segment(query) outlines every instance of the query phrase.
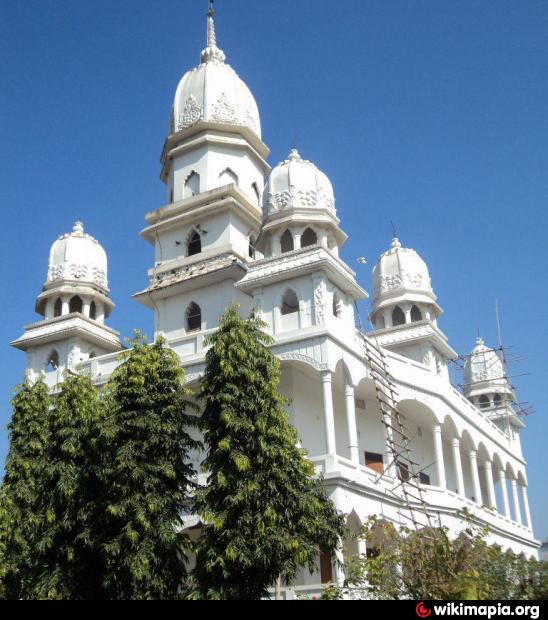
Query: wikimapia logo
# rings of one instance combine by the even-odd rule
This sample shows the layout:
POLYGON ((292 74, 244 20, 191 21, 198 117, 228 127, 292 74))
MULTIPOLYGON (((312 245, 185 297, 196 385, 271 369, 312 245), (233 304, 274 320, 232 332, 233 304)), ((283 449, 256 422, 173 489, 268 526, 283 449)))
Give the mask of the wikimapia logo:
POLYGON ((434 605, 430 608, 426 607, 425 602, 419 602, 416 607, 416 613, 419 618, 424 619, 430 617, 433 611, 434 616, 477 616, 490 618, 498 616, 524 616, 536 620, 540 617, 540 605, 513 605, 499 603, 487 605, 480 605, 472 603, 447 603, 443 605, 434 605))

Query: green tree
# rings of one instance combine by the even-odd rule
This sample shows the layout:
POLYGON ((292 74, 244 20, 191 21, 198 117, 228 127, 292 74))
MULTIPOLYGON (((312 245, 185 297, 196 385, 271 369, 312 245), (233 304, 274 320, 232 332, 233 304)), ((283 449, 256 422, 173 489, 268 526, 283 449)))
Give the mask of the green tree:
POLYGON ((257 599, 268 596, 268 590, 279 577, 290 583, 301 566, 313 569, 320 548, 329 552, 335 549, 343 532, 343 520, 327 497, 320 481, 314 477, 314 468, 298 445, 298 435, 291 426, 285 410, 286 400, 279 394, 280 364, 268 348, 272 340, 263 330, 265 324, 254 314, 247 320, 240 318, 237 306, 229 309, 222 318, 217 332, 208 339, 209 350, 206 359, 206 369, 201 389, 204 406, 201 422, 207 453, 203 469, 209 473, 208 484, 196 493, 195 510, 207 523, 197 544, 197 565, 190 587, 190 597, 217 599, 257 599))
POLYGON ((43 490, 43 479, 46 460, 45 454, 48 440, 48 419, 50 404, 48 389, 41 378, 33 384, 27 380, 17 388, 12 401, 12 418, 8 427, 10 444, 5 466, 5 473, 0 493, 0 557, 3 556, 0 569, 0 595, 6 598, 17 599, 24 597, 29 587, 27 576, 31 560, 30 556, 35 544, 37 530, 41 516, 39 508, 43 490))
POLYGON ((46 460, 42 477, 41 498, 39 504, 37 529, 30 556, 32 560, 28 572, 31 588, 26 596, 39 599, 92 599, 101 597, 101 580, 102 564, 97 542, 96 522, 99 515, 99 486, 97 476, 99 461, 97 445, 102 409, 98 394, 88 375, 67 376, 61 385, 59 394, 54 397, 48 418, 48 441, 45 452, 46 460))
POLYGON ((195 472, 190 464, 190 451, 199 445, 189 435, 189 428, 195 423, 194 408, 184 384, 184 373, 177 355, 161 340, 148 346, 141 335, 136 335, 131 352, 124 353, 124 361, 114 372, 106 390, 106 415, 102 429, 102 460, 101 483, 104 504, 100 524, 105 565, 104 584, 106 597, 113 599, 168 599, 177 596, 186 575, 185 565, 187 540, 182 531, 181 511, 192 485, 191 480, 195 472))

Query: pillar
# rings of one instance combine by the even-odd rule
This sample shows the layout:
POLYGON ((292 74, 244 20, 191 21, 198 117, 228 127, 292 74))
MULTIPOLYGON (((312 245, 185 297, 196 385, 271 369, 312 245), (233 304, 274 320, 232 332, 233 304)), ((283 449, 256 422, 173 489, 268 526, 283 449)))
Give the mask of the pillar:
POLYGON ((392 318, 392 313, 391 309, 384 309, 383 314, 386 328, 390 328, 393 327, 392 318))
POLYGON ((355 397, 354 388, 348 381, 345 386, 345 394, 346 416, 350 453, 350 459, 355 465, 359 465, 359 453, 356 421, 355 408, 355 397))
POLYGON ((457 493, 465 498, 465 490, 464 481, 460 448, 460 442, 458 438, 454 438, 452 441, 452 448, 454 465, 456 474, 457 484, 457 493))
POLYGON ((62 297, 62 316, 65 316, 69 314, 70 310, 70 298, 68 297, 62 297))
POLYGON ((323 397, 324 420, 326 436, 326 448, 327 454, 332 460, 333 465, 336 458, 336 441, 334 415, 332 396, 332 375, 330 371, 326 371, 321 374, 322 389, 323 397))
POLYGON ((89 318, 90 314, 90 310, 91 300, 90 298, 84 298, 83 303, 82 312, 83 316, 89 318))
POLYGON ((474 493, 475 499, 477 504, 481 506, 483 503, 483 501, 480 483, 478 466, 477 455, 477 450, 471 449, 469 453, 470 466, 473 484, 474 493))
POLYGON ((300 230, 296 232, 294 232, 293 237, 294 249, 296 250, 301 249, 301 245, 302 231, 300 230))
POLYGON ((411 310, 412 306, 408 304, 405 304, 402 309, 403 309, 405 316, 405 323, 409 325, 412 321, 411 316, 411 310))
POLYGON ((271 246, 272 254, 273 256, 277 256, 281 255, 281 240, 279 235, 278 234, 274 234, 271 238, 271 246))
POLYGON ((501 469, 499 472, 499 481, 501 486, 501 490, 503 503, 503 513, 505 517, 510 518, 510 509, 507 489, 505 472, 501 469))
POLYGON ((446 490, 446 480, 443 450, 441 430, 441 426, 439 424, 435 424, 432 429, 434 441, 434 446, 436 465, 438 480, 438 486, 442 489, 446 490))
POLYGON ((497 508, 494 486, 492 469, 492 465, 490 461, 485 461, 485 470, 486 484, 488 496, 488 506, 496 510, 497 508))
POLYGON ((532 531, 532 523, 529 504, 528 500, 528 496, 527 487, 524 485, 520 485, 525 516, 525 524, 528 529, 532 531))
POLYGON ((517 486, 517 482, 515 478, 512 478, 510 481, 512 493, 514 513, 514 519, 518 524, 522 524, 522 519, 518 493, 517 486))
POLYGON ((102 324, 104 324, 105 317, 104 314, 104 306, 101 302, 96 302, 96 310, 97 312, 96 317, 96 321, 102 324))

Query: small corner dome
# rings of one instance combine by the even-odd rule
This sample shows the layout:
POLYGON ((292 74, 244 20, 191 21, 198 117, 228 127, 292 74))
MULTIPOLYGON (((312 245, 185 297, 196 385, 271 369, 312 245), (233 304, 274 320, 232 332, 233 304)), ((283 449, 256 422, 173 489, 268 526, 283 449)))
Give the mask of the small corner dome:
POLYGON ((434 293, 427 265, 414 249, 403 248, 398 238, 394 238, 390 249, 381 255, 373 271, 374 306, 376 310, 392 304, 404 301, 433 304, 436 310, 436 314, 441 314, 441 309, 436 303, 436 297, 434 293))
POLYGON ((84 232, 84 225, 80 222, 75 222, 72 232, 63 235, 54 242, 50 250, 47 280, 48 284, 60 280, 97 285, 106 290, 108 289, 107 272, 107 256, 105 251, 96 239, 84 232))
POLYGON ((261 139, 261 123, 257 104, 250 90, 230 65, 225 63, 225 54, 217 47, 213 21, 210 16, 208 23, 208 45, 202 52, 200 65, 186 73, 179 83, 175 97, 170 125, 170 134, 189 128, 201 121, 247 127, 261 139))
POLYGON ((503 363, 501 359, 495 350, 487 346, 482 338, 476 339, 476 345, 467 359, 464 367, 465 391, 467 396, 490 392, 501 392, 511 394, 511 390, 506 379, 506 375, 503 363))
POLYGON ((272 170, 263 195, 263 209, 265 217, 282 210, 296 208, 327 209, 332 215, 336 215, 334 194, 333 187, 328 177, 311 162, 302 158, 296 149, 292 149, 286 160, 282 162, 272 170))

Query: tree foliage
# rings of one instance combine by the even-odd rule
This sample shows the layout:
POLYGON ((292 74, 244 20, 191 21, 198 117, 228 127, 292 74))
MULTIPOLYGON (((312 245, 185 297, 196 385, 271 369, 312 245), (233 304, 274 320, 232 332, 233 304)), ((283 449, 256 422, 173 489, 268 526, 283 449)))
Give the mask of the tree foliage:
POLYGON ((196 493, 195 510, 207 523, 197 546, 197 564, 190 595, 195 598, 256 599, 266 596, 278 577, 290 583, 300 566, 313 569, 320 548, 331 551, 336 548, 343 531, 343 520, 327 497, 320 481, 314 478, 314 469, 298 444, 297 432, 291 427, 285 408, 287 403, 279 393, 280 364, 267 347, 272 341, 264 331, 264 324, 254 313, 247 321, 241 318, 236 307, 231 307, 222 318, 218 331, 210 337, 201 395, 204 405, 201 423, 207 455, 202 469, 209 473, 208 485, 196 493))
POLYGON ((41 515, 40 506, 48 440, 48 419, 50 404, 48 389, 43 381, 39 380, 33 385, 28 380, 18 387, 12 401, 12 418, 8 427, 10 446, 5 465, 5 473, 0 493, 0 595, 5 598, 18 599, 24 596, 28 585, 28 568, 41 515))
POLYGON ((357 598, 432 600, 478 600, 487 599, 504 600, 538 598, 548 590, 546 565, 509 553, 503 553, 499 547, 488 545, 486 538, 487 530, 477 528, 470 524, 456 537, 451 537, 447 528, 441 526, 416 530, 405 528, 396 529, 392 524, 372 516, 362 530, 361 536, 366 540, 369 551, 367 555, 354 558, 347 566, 345 588, 338 596, 345 594, 357 598))
POLYGON ((112 599, 167 599, 176 597, 185 577, 186 537, 182 532, 181 511, 192 485, 191 480, 195 472, 190 464, 190 451, 198 446, 187 430, 196 423, 190 393, 184 386, 184 373, 177 355, 160 340, 152 345, 146 345, 142 337, 137 335, 123 362, 114 372, 106 390, 106 415, 101 431, 102 466, 100 475, 104 501, 100 524, 105 565, 104 582, 105 594, 112 599))

